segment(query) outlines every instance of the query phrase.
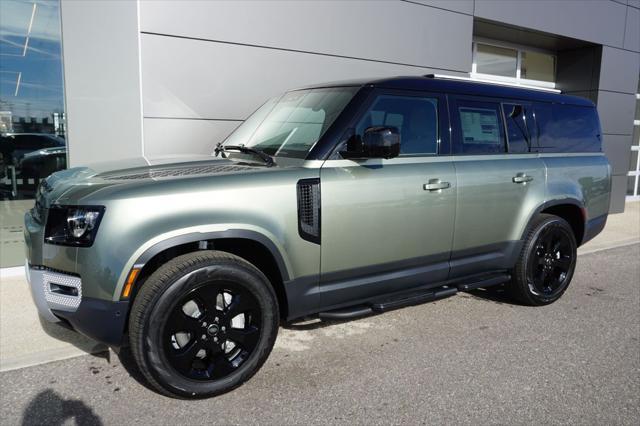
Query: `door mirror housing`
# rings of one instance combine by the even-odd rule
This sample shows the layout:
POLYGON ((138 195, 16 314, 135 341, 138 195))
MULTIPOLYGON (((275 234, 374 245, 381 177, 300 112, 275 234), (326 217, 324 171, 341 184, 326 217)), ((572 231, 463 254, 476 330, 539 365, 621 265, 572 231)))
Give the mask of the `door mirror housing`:
POLYGON ((383 158, 388 159, 397 157, 400 152, 400 134, 398 128, 385 126, 374 126, 366 129, 362 138, 358 135, 354 135, 348 139, 346 146, 347 150, 340 153, 343 158, 354 159, 383 158))

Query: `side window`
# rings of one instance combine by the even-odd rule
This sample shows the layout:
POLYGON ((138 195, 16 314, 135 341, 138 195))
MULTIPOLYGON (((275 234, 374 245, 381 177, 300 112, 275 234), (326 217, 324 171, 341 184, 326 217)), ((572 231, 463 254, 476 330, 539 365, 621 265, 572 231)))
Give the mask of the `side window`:
POLYGON ((433 155, 438 153, 438 98, 380 95, 358 123, 355 130, 357 136, 362 137, 367 128, 375 126, 385 126, 396 127, 400 133, 400 155, 433 155))
POLYGON ((551 104, 543 103, 536 103, 534 107, 535 117, 535 125, 538 138, 538 146, 540 152, 553 152, 556 147, 554 139, 552 135, 552 127, 553 121, 551 104))
POLYGON ((599 123, 595 108, 560 104, 538 104, 536 108, 536 123, 539 133, 540 152, 601 152, 601 139, 599 123))
POLYGON ((598 152, 601 150, 600 143, 600 135, 599 124, 595 108, 570 105, 554 104, 552 109, 553 111, 553 124, 552 129, 558 152, 598 152))
POLYGON ((458 140, 454 148, 454 153, 473 154, 485 154, 502 153, 506 152, 501 117, 500 105, 497 103, 480 101, 460 100, 455 101, 454 120, 457 128, 458 140))
POLYGON ((533 145, 534 135, 532 123, 532 110, 530 106, 526 104, 522 104, 502 103, 506 129, 509 153, 528 153, 537 151, 533 145))

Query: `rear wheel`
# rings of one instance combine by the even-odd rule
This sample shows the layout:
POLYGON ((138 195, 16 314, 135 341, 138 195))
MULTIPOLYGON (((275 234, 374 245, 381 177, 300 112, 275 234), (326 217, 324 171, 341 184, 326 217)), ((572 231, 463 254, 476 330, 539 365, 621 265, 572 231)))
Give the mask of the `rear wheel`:
POLYGON ((525 239, 522 251, 513 272, 513 279, 510 288, 513 295, 516 299, 525 304, 534 306, 550 304, 559 299, 566 290, 573 276, 577 258, 577 243, 571 227, 564 219, 552 215, 542 214, 535 218, 525 239))
POLYGON ((229 391, 245 382, 261 367, 271 351, 277 334, 279 321, 277 299, 265 276, 251 264, 236 256, 222 252, 202 251, 180 256, 164 265, 151 275, 140 290, 133 304, 129 326, 131 347, 138 366, 152 386, 162 393, 183 398, 198 398, 212 396, 229 391))

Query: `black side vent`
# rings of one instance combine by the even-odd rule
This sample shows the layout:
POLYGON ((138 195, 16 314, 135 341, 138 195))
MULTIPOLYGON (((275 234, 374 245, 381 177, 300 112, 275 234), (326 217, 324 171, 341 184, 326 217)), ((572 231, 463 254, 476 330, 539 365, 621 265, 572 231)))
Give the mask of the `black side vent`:
POLYGON ((305 240, 319 244, 320 242, 320 179, 305 179, 298 181, 297 188, 298 214, 298 228, 300 236, 305 240))

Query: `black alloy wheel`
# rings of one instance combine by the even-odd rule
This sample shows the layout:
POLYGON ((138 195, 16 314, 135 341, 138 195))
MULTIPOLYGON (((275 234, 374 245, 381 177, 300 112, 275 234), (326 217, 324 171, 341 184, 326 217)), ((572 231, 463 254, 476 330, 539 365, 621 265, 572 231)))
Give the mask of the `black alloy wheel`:
POLYGON ((196 380, 205 380, 220 379, 227 376, 240 366, 255 350, 260 336, 261 318, 260 306, 254 295, 232 281, 206 283, 192 290, 176 303, 164 327, 164 343, 165 353, 172 367, 185 377, 196 380))
POLYGON ((243 259, 229 253, 203 250, 176 257, 160 267, 145 280, 134 299, 129 322, 129 338, 132 352, 139 368, 151 386, 159 392, 168 396, 182 398, 204 398, 227 392, 241 385, 253 376, 266 360, 274 345, 279 325, 279 309, 275 291, 263 273, 243 259))
POLYGON ((529 258, 529 264, 527 267, 529 288, 532 293, 540 296, 553 297, 553 295, 564 288, 570 272, 575 263, 574 254, 574 250, 570 238, 565 229, 559 227, 547 226, 539 236, 533 253, 529 258))
POLYGON ((568 287, 574 274, 577 258, 577 245, 575 236, 572 228, 564 219, 553 215, 545 214, 539 214, 532 222, 525 237, 520 255, 512 272, 512 281, 509 288, 514 298, 525 304, 534 306, 550 304, 559 299, 568 287))

